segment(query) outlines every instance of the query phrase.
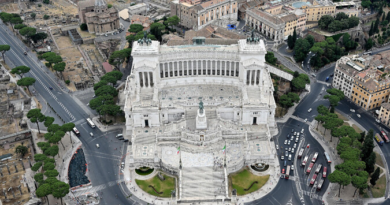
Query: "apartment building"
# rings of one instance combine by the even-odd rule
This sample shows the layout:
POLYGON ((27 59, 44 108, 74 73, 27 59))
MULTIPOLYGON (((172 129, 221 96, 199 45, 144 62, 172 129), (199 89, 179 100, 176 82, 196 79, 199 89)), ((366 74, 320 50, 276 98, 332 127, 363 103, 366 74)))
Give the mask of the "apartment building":
POLYGON ((351 1, 349 2, 338 2, 332 3, 336 6, 335 15, 342 12, 346 14, 350 17, 354 16, 357 17, 358 17, 359 11, 357 7, 356 6, 355 2, 351 1))
POLYGON ((236 23, 237 21, 238 6, 236 0, 211 0, 202 2, 198 0, 189 1, 191 0, 181 1, 176 0, 171 2, 171 16, 177 15, 180 19, 180 23, 181 25, 190 29, 197 30, 201 29, 213 23, 220 26, 227 26, 227 24, 236 23))
POLYGON ((382 124, 384 124, 388 126, 390 126, 390 104, 389 102, 385 102, 384 104, 383 102, 379 113, 378 118, 382 124))
POLYGON ((351 98, 351 96, 353 85, 354 76, 364 69, 363 68, 359 66, 354 64, 351 58, 344 56, 339 59, 336 63, 332 85, 333 87, 338 89, 344 92, 344 94, 347 98, 351 98))
MULTIPOLYGON (((334 15, 336 10, 336 6, 331 2, 322 2, 319 4, 315 4, 311 6, 305 6, 301 8, 305 9, 307 21, 314 21, 318 22, 322 16, 327 15, 334 15)), ((315 3, 318 1, 314 1, 315 3)))
POLYGON ((286 13, 284 14, 279 16, 284 23, 285 23, 284 36, 287 37, 290 35, 293 35, 294 28, 298 27, 297 26, 297 20, 298 20, 297 16, 293 13, 286 13))

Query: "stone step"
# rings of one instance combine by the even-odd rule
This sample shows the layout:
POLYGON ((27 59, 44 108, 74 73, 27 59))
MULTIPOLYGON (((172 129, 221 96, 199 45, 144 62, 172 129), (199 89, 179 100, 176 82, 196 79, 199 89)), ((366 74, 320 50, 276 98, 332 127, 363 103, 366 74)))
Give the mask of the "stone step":
POLYGON ((156 142, 156 136, 152 135, 148 135, 150 136, 137 136, 135 139, 135 143, 142 144, 151 144, 156 142))

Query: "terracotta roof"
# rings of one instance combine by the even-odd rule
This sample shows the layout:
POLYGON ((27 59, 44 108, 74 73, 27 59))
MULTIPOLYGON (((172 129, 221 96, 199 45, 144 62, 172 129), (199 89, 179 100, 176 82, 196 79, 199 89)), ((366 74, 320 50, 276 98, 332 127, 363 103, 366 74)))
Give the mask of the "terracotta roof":
POLYGON ((207 8, 216 4, 226 1, 227 0, 209 0, 211 1, 207 1, 200 4, 202 8, 207 8))
POLYGON ((279 17, 286 23, 293 21, 298 19, 296 15, 294 14, 289 14, 287 15, 279 17))
POLYGON ((102 65, 106 72, 107 73, 113 71, 113 69, 111 65, 107 62, 103 62, 102 65))
POLYGON ((257 15, 275 24, 284 24, 284 22, 279 18, 275 17, 272 15, 266 12, 260 10, 256 8, 253 8, 249 10, 253 12, 257 15))
POLYGON ((80 1, 78 2, 78 6, 81 10, 87 7, 93 7, 95 5, 95 1, 93 0, 88 0, 84 1, 80 1))

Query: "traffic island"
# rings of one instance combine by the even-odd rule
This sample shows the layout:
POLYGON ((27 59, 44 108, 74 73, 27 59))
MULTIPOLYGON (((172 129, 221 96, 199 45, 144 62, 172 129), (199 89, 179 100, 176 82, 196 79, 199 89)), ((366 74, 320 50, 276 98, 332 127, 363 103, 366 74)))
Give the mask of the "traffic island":
POLYGON ((171 194, 172 190, 175 190, 175 178, 173 177, 168 176, 162 173, 160 177, 157 175, 150 179, 144 180, 139 180, 137 179, 135 180, 138 186, 144 191, 149 194, 154 196, 166 198, 171 197, 171 194))
POLYGON ((231 190, 233 189, 237 190, 237 194, 238 196, 242 196, 256 191, 263 187, 269 179, 271 175, 258 176, 253 174, 246 168, 236 173, 230 175, 229 178, 230 186, 231 190))

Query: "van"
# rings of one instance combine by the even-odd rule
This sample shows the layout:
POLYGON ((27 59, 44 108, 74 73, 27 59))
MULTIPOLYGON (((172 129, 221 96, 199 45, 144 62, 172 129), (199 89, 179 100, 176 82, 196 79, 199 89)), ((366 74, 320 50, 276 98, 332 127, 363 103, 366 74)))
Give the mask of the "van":
POLYGON ((115 136, 117 137, 115 138, 123 137, 123 134, 119 134, 115 136))

